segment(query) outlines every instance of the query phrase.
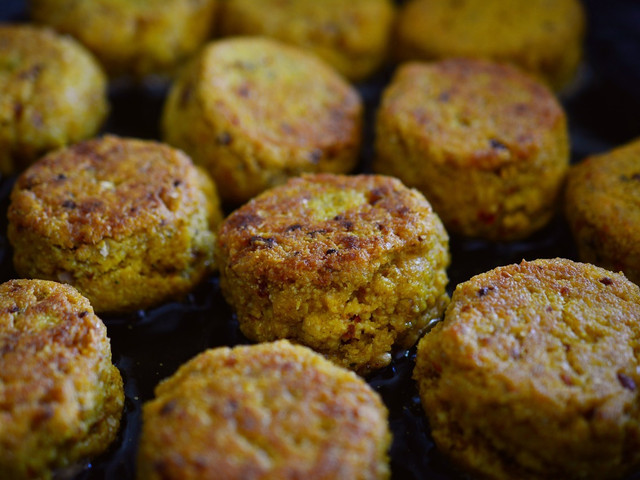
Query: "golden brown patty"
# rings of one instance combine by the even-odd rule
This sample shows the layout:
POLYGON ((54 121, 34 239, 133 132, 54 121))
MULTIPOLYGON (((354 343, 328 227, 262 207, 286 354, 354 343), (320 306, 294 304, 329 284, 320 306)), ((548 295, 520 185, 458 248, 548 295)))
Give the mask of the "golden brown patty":
POLYGON ((106 92, 106 77, 92 55, 73 39, 60 36, 47 28, 0 24, 0 174, 7 175, 21 171, 47 151, 93 136, 100 127, 108 111, 106 92))
POLYGON ((457 57, 479 58, 515 64, 550 84, 555 90, 565 86, 574 76, 582 56, 582 45, 585 27, 585 15, 579 0, 531 0, 520 2, 512 2, 501 0, 414 0, 409 2, 400 10, 396 27, 397 32, 394 49, 397 57, 403 60, 430 60, 457 57))
POLYGON ((145 308, 185 294, 212 270, 216 226, 222 220, 214 185, 205 173, 194 166, 189 158, 179 151, 160 143, 107 136, 51 153, 23 173, 15 183, 8 212, 8 237, 14 248, 14 266, 21 276, 57 280, 72 284, 88 297, 97 311, 122 312, 145 308))
POLYGON ((293 478, 375 480, 389 478, 387 451, 391 438, 387 424, 387 410, 378 395, 361 379, 351 372, 335 366, 307 348, 280 341, 274 343, 208 350, 186 363, 172 376, 156 387, 156 398, 144 404, 142 433, 138 453, 138 480, 207 478, 276 480, 293 478))
POLYGON ((42 280, 13 280, 0 285, 0 479, 49 479, 55 469, 63 469, 104 451, 117 435, 124 401, 122 380, 118 369, 112 364, 110 345, 105 326, 95 314, 87 299, 70 286, 42 280))
POLYGON ((593 263, 614 271, 623 271, 627 277, 636 283, 640 283, 640 138, 625 145, 600 155, 595 155, 572 167, 568 176, 565 211, 578 247, 580 258, 584 261, 593 263))
POLYGON ((185 59, 196 52, 212 33, 216 16, 218 2, 214 0, 96 0, 87 1, 67 0, 30 0, 31 15, 36 22, 52 26, 57 30, 74 36, 94 53, 101 61, 111 76, 129 74, 139 77, 156 73, 170 73, 185 59))
POLYGON ((310 347, 339 364, 365 374, 390 363, 392 348, 408 348, 414 344, 432 320, 440 317, 448 301, 446 268, 449 263, 448 237, 440 221, 422 195, 392 178, 372 175, 346 176, 316 174, 293 179, 285 185, 266 192, 230 215, 220 228, 217 249, 222 291, 230 305, 236 310, 242 332, 252 340, 263 341, 286 338, 310 347))
POLYGON ((554 96, 543 86, 510 66, 475 60, 453 59, 432 64, 410 63, 401 67, 385 91, 377 116, 374 169, 378 172, 396 176, 409 186, 417 188, 423 192, 450 231, 493 240, 511 240, 525 237, 546 224, 555 212, 556 203, 569 163, 569 143, 565 114, 554 96))
POLYGON ((183 149, 211 173, 218 186, 222 199, 234 203, 242 203, 269 187, 283 183, 289 177, 305 172, 323 171, 345 173, 353 169, 359 155, 362 106, 358 93, 329 67, 310 54, 271 40, 256 38, 237 38, 211 43, 171 90, 163 116, 164 139, 169 143, 183 149))
POLYGON ((362 80, 379 68, 385 59, 395 14, 393 3, 388 0, 325 0, 320 2, 315 0, 228 0, 222 3, 221 25, 222 35, 264 35, 310 50, 331 65, 348 78, 355 81, 362 80))
POLYGON ((640 289, 623 276, 594 266, 561 259, 551 259, 504 266, 474 277, 456 288, 443 321, 420 341, 414 374, 436 444, 444 453, 481 478, 504 479, 595 479, 620 478, 640 467, 640 289))

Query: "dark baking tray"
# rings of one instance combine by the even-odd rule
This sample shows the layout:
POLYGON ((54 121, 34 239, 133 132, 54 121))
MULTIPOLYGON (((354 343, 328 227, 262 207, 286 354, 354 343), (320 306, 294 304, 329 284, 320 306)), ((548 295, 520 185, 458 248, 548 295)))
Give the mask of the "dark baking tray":
MULTIPOLYGON (((140 413, 142 403, 153 397, 153 389, 160 380, 172 374, 178 366, 205 349, 217 346, 249 343, 239 331, 236 320, 221 296, 216 275, 205 281, 184 300, 124 317, 103 317, 112 343, 113 359, 123 375, 126 395, 125 411, 119 437, 107 453, 65 478, 123 480, 135 478, 135 455, 141 420, 140 413)), ((561 99, 568 113, 572 146, 572 162, 578 161, 587 155, 604 151, 640 135, 640 3, 636 0, 584 0, 589 22, 585 62, 574 85, 561 99)), ((436 450, 429 436, 428 427, 411 377, 415 351, 398 352, 391 365, 367 380, 381 394, 390 412, 390 424, 394 438, 390 454, 393 479, 463 479, 436 450)), ((475 274, 524 259, 563 257, 577 259, 574 245, 564 219, 559 215, 548 227, 524 241, 511 243, 492 243, 455 237, 451 238, 452 265, 449 270, 449 291, 475 274)), ((158 139, 158 122, 167 88, 158 84, 137 86, 120 84, 111 88, 112 111, 104 131, 126 136, 158 139)), ((368 172, 372 154, 372 120, 382 89, 392 74, 391 68, 358 87, 366 103, 365 145, 361 156, 360 171, 368 172)), ((0 281, 16 277, 11 262, 11 251, 6 239, 6 209, 13 178, 0 179, 0 281)), ((26 6, 23 0, 0 0, 0 19, 4 21, 27 22, 26 6)), ((640 480, 639 472, 629 478, 640 480)))

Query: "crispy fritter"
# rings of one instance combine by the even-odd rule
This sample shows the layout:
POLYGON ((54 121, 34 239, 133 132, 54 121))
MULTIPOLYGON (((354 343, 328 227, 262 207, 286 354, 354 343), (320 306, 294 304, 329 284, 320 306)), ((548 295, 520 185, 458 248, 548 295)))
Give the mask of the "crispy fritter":
POLYGON ((343 176, 328 174, 315 174, 293 179, 286 184, 268 191, 234 212, 224 221, 219 231, 217 257, 220 270, 220 285, 224 296, 237 313, 242 332, 252 340, 267 341, 284 338, 309 346, 339 364, 365 374, 390 363, 393 349, 412 347, 431 321, 440 317, 448 301, 446 269, 449 263, 448 237, 439 219, 421 194, 404 186, 396 179, 374 175, 343 176))
POLYGON ((105 326, 95 314, 89 302, 72 287, 54 282, 38 280, 13 280, 0 285, 0 477, 9 479, 50 479, 56 469, 63 469, 102 453, 117 436, 124 400, 122 379, 118 370, 112 363, 110 344, 105 326))
POLYGON ((565 112, 552 93, 541 84, 513 67, 478 60, 452 59, 432 64, 412 63, 403 65, 386 89, 377 115, 374 170, 398 177, 409 186, 417 188, 423 192, 450 232, 493 240, 513 240, 523 238, 547 224, 556 211, 557 201, 569 164, 569 142, 565 112))
POLYGON ((457 286, 442 322, 423 338, 419 344, 414 374, 436 444, 447 455, 480 478, 499 479, 598 479, 621 478, 640 467, 640 289, 622 275, 594 266, 563 259, 549 259, 498 267, 457 286))
POLYGON ((70 38, 61 36, 49 29, 23 25, 6 25, 0 25, 0 118, 0 174, 8 175, 21 171, 48 151, 85 139, 94 135, 101 126, 108 112, 107 89, 106 77, 96 60, 82 45, 70 38))
POLYGON ((285 182, 287 178, 306 172, 323 172, 346 173, 354 168, 358 159, 361 140, 362 103, 357 92, 332 69, 309 53, 271 40, 259 38, 236 38, 211 43, 171 89, 163 115, 163 132, 166 141, 186 151, 195 162, 205 167, 215 180, 223 200, 236 204, 242 203, 268 188, 285 182))
POLYGON ((394 4, 388 0, 325 0, 321 2, 314 0, 262 0, 258 2, 251 0, 228 0, 222 3, 221 22, 221 33, 225 35, 263 35, 310 50, 332 66, 350 80, 357 81, 365 79, 377 70, 385 60, 390 40, 391 32, 395 16, 394 4))
POLYGON ((389 479, 388 450, 391 438, 387 422, 387 411, 379 396, 360 378, 353 373, 336 366, 305 347, 292 345, 284 340, 279 342, 208 350, 186 363, 172 376, 156 387, 156 397, 143 406, 143 425, 138 456, 138 480, 196 479, 207 478, 279 480, 284 478, 376 480, 389 479))
POLYGON ((608 269, 622 272, 632 281, 640 284, 640 138, 625 145, 599 155, 591 156, 570 169, 568 176, 565 200, 565 212, 576 242, 581 260, 593 263, 608 269))
POLYGON ((522 2, 503 0, 414 0, 409 2, 399 11, 396 29, 395 55, 402 60, 436 60, 454 57, 478 58, 514 64, 536 76, 557 90, 567 85, 575 76, 582 57, 585 22, 585 12, 579 0, 530 0, 522 2))
POLYGON ((51 153, 23 173, 14 185, 8 215, 8 237, 14 248, 14 266, 21 276, 62 281, 73 285, 89 298, 97 312, 124 312, 145 308, 182 296, 212 271, 215 230, 222 217, 214 185, 206 173, 195 167, 189 158, 181 152, 161 143, 106 136, 51 153))
POLYGON ((34 21, 50 26, 61 32, 74 36, 96 55, 110 75, 114 77, 125 74, 141 78, 150 74, 174 74, 178 66, 195 53, 213 33, 218 5, 217 0, 99 0, 84 1, 67 0, 30 0, 31 14, 34 21))

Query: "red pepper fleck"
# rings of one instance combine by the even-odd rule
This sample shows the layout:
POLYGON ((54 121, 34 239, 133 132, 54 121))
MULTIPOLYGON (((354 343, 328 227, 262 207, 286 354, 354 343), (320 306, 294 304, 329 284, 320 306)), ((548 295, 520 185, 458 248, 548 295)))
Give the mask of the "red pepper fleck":
POLYGON ((483 223, 488 224, 493 224, 496 220, 497 216, 493 213, 481 211, 479 211, 477 215, 478 219, 483 223))

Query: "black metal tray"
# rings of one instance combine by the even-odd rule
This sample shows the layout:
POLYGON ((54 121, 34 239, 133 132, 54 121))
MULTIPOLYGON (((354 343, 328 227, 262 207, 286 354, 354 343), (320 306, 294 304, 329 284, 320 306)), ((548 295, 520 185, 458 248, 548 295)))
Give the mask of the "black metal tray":
MULTIPOLYGON (((220 294, 217 277, 211 276, 184 300, 125 317, 103 317, 112 343, 113 359, 124 377, 126 400, 121 432, 109 451, 71 476, 78 480, 98 479, 123 480, 135 478, 135 455, 141 420, 140 411, 143 402, 153 397, 153 389, 160 380, 172 374, 178 366, 202 351, 215 346, 248 343, 239 331, 236 320, 220 294)), ((640 135, 640 3, 635 0, 584 0, 590 22, 586 43, 587 55, 580 75, 572 89, 560 99, 568 112, 572 147, 572 161, 576 162, 590 154, 604 151, 640 135)), ((415 354, 414 350, 399 353, 390 366, 367 380, 381 394, 390 412, 390 424, 394 438, 390 454, 393 479, 462 479, 439 454, 429 436, 428 428, 411 375, 415 354)), ((510 243, 493 243, 451 237, 452 264, 449 270, 449 290, 474 275, 501 265, 537 258, 562 257, 577 259, 574 245, 564 219, 559 215, 549 226, 525 241, 510 243)), ((110 96, 112 111, 104 131, 124 136, 159 139, 158 122, 167 88, 158 85, 120 86, 111 88, 110 96)), ((381 91, 393 73, 389 69, 371 81, 358 86, 367 107, 365 135, 360 171, 367 171, 372 155, 372 121, 381 91)), ((6 240, 6 220, 7 198, 14 179, 0 179, 0 281, 16 277, 11 260, 12 252, 6 240)), ((0 0, 0 21, 27 22, 25 0, 0 0)), ((640 479, 639 471, 631 479, 640 479)))

